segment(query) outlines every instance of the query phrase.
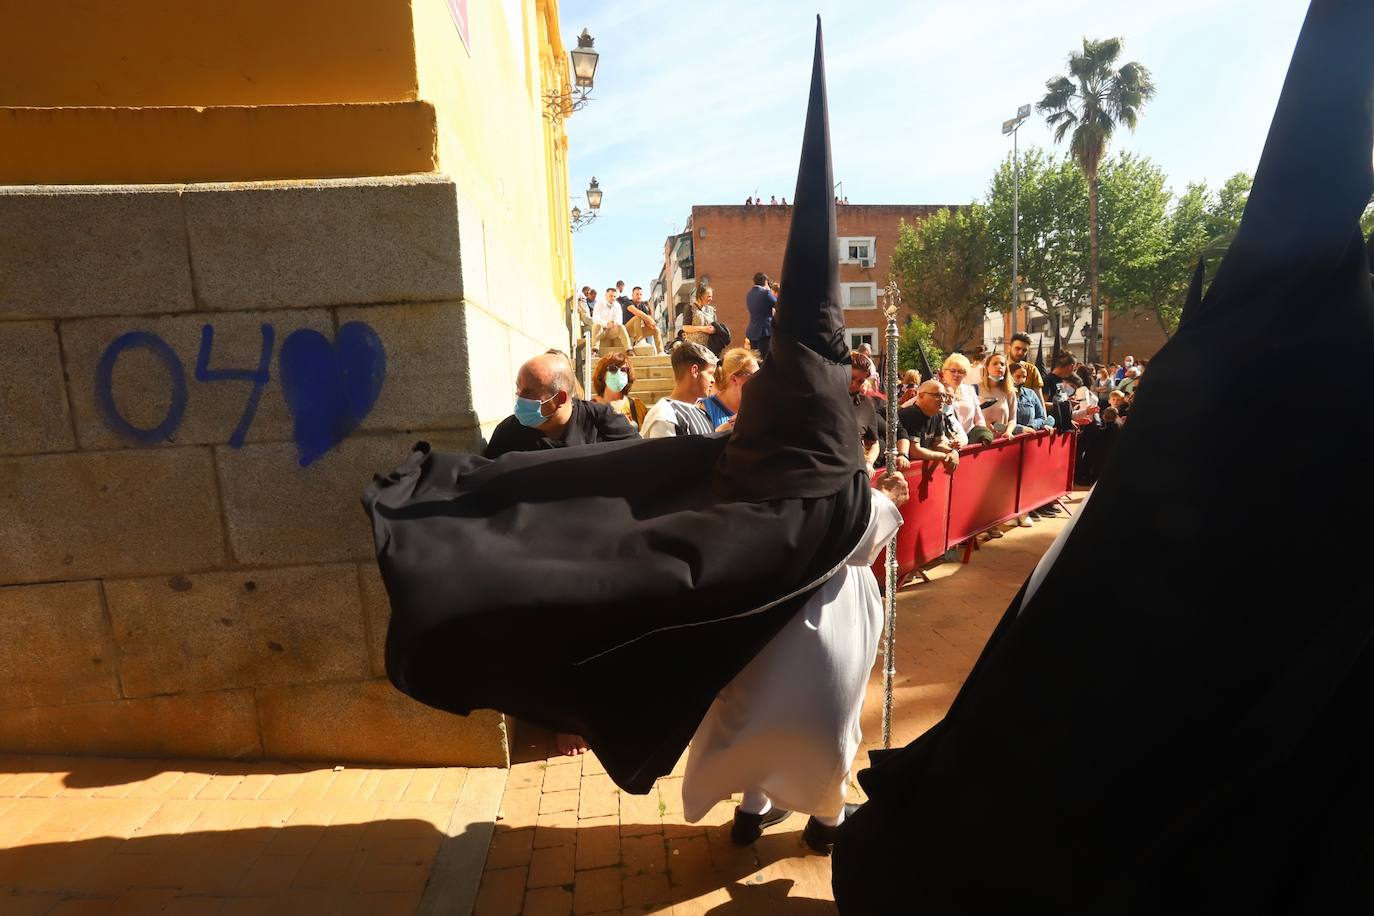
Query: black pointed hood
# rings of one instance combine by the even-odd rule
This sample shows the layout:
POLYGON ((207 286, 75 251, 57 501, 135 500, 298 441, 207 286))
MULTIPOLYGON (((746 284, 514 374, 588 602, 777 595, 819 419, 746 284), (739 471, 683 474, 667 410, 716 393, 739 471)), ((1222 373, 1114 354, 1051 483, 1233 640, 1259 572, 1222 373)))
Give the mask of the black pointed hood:
POLYGON ((1206 266, 1205 256, 1200 256, 1191 278, 1179 319, 1179 329, 1201 306, 1204 285, 1206 266))
POLYGON ((1374 803, 1366 765, 1374 751, 1374 721, 1366 712, 1374 680, 1374 616, 1366 538, 1328 537, 1374 515, 1367 451, 1339 443, 1351 419, 1348 399, 1325 394, 1364 390, 1366 373, 1360 359, 1329 359, 1333 347, 1358 354, 1374 351, 1374 297, 1359 219, 1374 189, 1374 1, 1313 0, 1300 34, 1240 227, 1212 283, 1140 379, 1128 421, 1094 489, 1011 606, 940 725, 860 778, 870 800, 842 829, 833 864, 837 902, 843 912, 896 912, 874 904, 884 876, 902 868, 929 912, 1168 913, 1179 909, 1297 913, 1368 912, 1373 904, 1366 865, 1374 803), (1317 435, 1293 465, 1260 459, 1232 437, 1206 435, 1219 419, 1234 415, 1236 388, 1217 379, 1261 386, 1264 422, 1317 435), (1289 576, 1294 554, 1315 536, 1323 538, 1318 569, 1289 576), (1005 779, 1006 760, 1018 759, 1016 779, 1005 779), (1272 382, 1297 367, 1302 381, 1272 382), (1357 901, 1317 899, 1349 891, 1357 901))
POLYGON ((937 377, 930 364, 924 346, 918 346, 917 351, 919 364, 923 382, 937 377))
POLYGON ((733 435, 718 467, 718 494, 743 501, 833 495, 864 469, 852 400, 848 392, 850 355, 839 294, 838 249, 821 25, 817 16, 812 80, 790 228, 783 264, 778 308, 767 362, 745 388, 733 435))
POLYGON ((1042 382, 1048 383, 1049 371, 1044 359, 1043 344, 1043 333, 1039 339, 1037 346, 1037 351, 1035 365, 1041 376, 1042 382))
POLYGON ((780 298, 774 327, 830 361, 843 362, 849 357, 839 287, 837 228, 821 23, 818 15, 810 93, 789 234, 782 265, 780 298))

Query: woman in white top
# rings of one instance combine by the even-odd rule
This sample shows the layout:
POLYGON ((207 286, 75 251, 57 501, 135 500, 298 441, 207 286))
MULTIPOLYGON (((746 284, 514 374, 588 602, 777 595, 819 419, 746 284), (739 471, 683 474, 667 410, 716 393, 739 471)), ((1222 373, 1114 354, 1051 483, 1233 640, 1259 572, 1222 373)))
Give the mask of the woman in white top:
POLYGON ((1015 426, 1016 394, 1009 375, 1005 355, 994 353, 988 356, 983 369, 980 394, 984 406, 989 401, 995 402, 982 408, 984 418, 991 430, 1003 437, 1011 437, 1015 426))
POLYGON ((954 420, 967 436, 970 443, 975 444, 992 441, 993 435, 979 405, 979 395, 972 384, 964 384, 970 372, 970 362, 962 354, 954 353, 945 359, 940 372, 941 380, 952 399, 946 408, 951 413, 954 420))

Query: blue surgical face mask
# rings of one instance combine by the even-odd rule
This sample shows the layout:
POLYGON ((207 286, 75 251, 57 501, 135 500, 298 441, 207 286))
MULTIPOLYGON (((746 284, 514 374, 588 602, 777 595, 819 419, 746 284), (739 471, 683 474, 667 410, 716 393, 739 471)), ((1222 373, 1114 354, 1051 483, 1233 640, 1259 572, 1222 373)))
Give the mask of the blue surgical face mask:
POLYGON ((605 377, 605 387, 614 392, 621 392, 628 383, 628 376, 625 371, 620 370, 613 372, 608 372, 605 377))
POLYGON ((542 401, 537 399, 517 397, 514 409, 514 414, 519 422, 526 427, 537 427, 549 419, 542 414, 542 406, 558 396, 554 396, 542 401))

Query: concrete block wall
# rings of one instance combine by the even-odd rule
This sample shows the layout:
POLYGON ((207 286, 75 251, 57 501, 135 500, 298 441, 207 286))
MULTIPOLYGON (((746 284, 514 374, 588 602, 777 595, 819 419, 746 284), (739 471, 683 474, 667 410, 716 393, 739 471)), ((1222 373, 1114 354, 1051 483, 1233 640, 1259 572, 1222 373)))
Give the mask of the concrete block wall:
MULTIPOLYGON (((478 449, 483 432, 509 412, 512 363, 527 350, 565 343, 502 318, 485 291, 478 307, 469 300, 461 252, 483 253, 482 241, 460 240, 459 194, 444 176, 224 185, 0 188, 0 524, 0 751, 334 760, 382 763, 500 765, 508 761, 504 719, 494 711, 454 717, 413 703, 385 682, 382 654, 389 609, 359 496, 372 475, 395 467, 419 438, 441 448, 478 449), (375 382, 360 403, 341 400, 342 376, 361 373, 375 382), (364 325, 362 351, 332 347, 337 335, 364 325), (284 359, 287 341, 302 345, 284 359)), ((542 327, 557 328, 557 303, 550 300, 542 327)))

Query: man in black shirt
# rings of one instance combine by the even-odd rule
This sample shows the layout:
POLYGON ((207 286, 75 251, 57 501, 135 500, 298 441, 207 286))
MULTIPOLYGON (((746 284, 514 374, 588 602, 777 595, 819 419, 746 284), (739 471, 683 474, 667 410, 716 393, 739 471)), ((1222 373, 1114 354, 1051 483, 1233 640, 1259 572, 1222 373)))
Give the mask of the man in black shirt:
POLYGON ((953 442, 953 433, 948 417, 943 408, 949 396, 939 380, 930 379, 918 386, 915 405, 899 410, 900 425, 908 434, 906 453, 908 457, 943 463, 950 472, 958 466, 958 451, 953 442))
POLYGON ((517 397, 515 413, 501 422, 493 432, 483 456, 494 459, 508 452, 536 450, 638 438, 638 433, 625 417, 603 404, 581 400, 573 396, 575 383, 571 366, 566 358, 558 354, 542 354, 526 361, 517 374, 517 397))

